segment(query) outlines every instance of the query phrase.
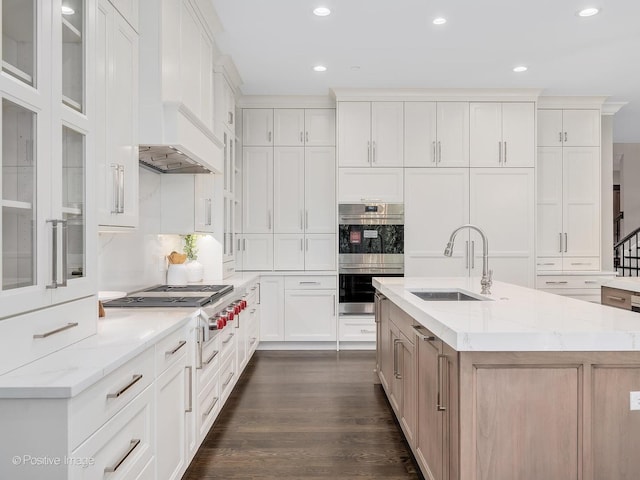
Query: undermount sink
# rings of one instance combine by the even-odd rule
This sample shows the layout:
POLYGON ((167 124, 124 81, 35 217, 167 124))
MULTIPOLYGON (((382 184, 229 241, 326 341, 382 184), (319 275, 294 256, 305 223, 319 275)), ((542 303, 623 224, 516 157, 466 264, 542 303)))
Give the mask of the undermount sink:
POLYGON ((484 301, 489 299, 474 295, 470 293, 466 293, 459 290, 417 290, 409 292, 426 301, 484 301))

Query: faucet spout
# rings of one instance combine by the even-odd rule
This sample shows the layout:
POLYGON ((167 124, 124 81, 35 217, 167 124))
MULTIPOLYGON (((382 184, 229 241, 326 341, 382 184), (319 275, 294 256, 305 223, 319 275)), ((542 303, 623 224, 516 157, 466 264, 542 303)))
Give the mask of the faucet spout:
POLYGON ((488 241, 484 232, 478 227, 472 224, 465 224, 455 229, 452 233, 443 254, 448 257, 452 256, 455 239, 459 232, 464 229, 470 229, 478 232, 481 237, 483 245, 483 269, 481 283, 481 294, 490 294, 490 288, 492 284, 492 272, 489 268, 488 263, 488 241))

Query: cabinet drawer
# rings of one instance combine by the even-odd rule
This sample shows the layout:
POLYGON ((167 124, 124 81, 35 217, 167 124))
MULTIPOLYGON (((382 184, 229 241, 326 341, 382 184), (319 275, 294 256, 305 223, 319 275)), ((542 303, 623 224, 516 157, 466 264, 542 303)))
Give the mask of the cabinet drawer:
POLYGON ((612 277, 607 277, 584 275, 540 275, 536 277, 536 288, 541 289, 595 289, 599 291, 601 285, 606 281, 610 280, 612 277))
POLYGON ((158 375, 165 371, 170 366, 183 356, 189 350, 187 327, 182 327, 177 330, 166 337, 155 345, 155 359, 156 371, 158 375))
POLYGON ((71 399, 70 406, 70 443, 72 447, 80 443, 123 408, 154 380, 154 348, 152 347, 120 367, 77 396, 71 399))
POLYGON ((198 397, 197 421, 198 431, 198 437, 201 441, 205 437, 218 414, 221 408, 222 404, 220 397, 219 371, 215 375, 204 388, 198 397))
POLYGON ((601 296, 601 304, 611 306, 627 310, 631 310, 631 300, 632 292, 608 287, 602 287, 601 296))
POLYGON ((414 339, 415 333, 413 326, 414 322, 412 317, 411 317, 398 307, 391 302, 389 310, 389 318, 394 325, 409 339, 414 339))
POLYGON ((147 388, 123 409, 82 444, 72 453, 71 457, 77 459, 93 459, 93 464, 85 468, 69 467, 70 480, 106 478, 111 479, 135 479, 142 473, 153 458, 153 453, 155 449, 154 440, 154 417, 153 388, 147 388))
POLYGON ((234 322, 230 329, 228 326, 220 332, 220 344, 221 362, 224 362, 226 358, 234 353, 236 348, 237 330, 234 322))
POLYGON ((564 257, 563 260, 563 271, 596 271, 600 270, 600 259, 597 257, 564 257))
POLYGON ((538 257, 536 261, 536 269, 539 271, 561 271, 563 266, 561 257, 538 257))
POLYGON ((79 300, 18 316, 0 321, 0 374, 1 374, 61 349, 71 344, 96 333, 97 325, 97 301, 95 296, 79 300))
POLYGON ((196 369, 196 392, 201 392, 204 388, 217 373, 219 369, 221 355, 220 354, 220 341, 222 330, 214 335, 214 337, 202 347, 201 358, 199 363, 200 367, 196 369))
POLYGON ((376 325, 374 317, 340 317, 340 322, 339 326, 340 330, 339 337, 339 341, 351 341, 372 342, 376 342, 376 325))
POLYGON ((235 261, 228 261, 223 263, 223 278, 227 278, 234 275, 236 269, 235 265, 235 261))
POLYGON ((220 383, 220 395, 223 405, 230 394, 236 382, 238 375, 235 359, 235 356, 231 356, 230 358, 226 359, 220 369, 219 381, 220 383))
POLYGON ((298 290, 305 289, 333 289, 337 288, 337 278, 334 276, 287 276, 285 279, 285 290, 294 289, 298 290))

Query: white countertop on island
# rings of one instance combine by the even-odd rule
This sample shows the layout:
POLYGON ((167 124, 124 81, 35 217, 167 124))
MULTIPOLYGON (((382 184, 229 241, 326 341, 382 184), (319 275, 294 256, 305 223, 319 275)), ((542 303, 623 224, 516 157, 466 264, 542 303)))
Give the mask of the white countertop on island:
POLYGON ((619 277, 606 282, 603 285, 603 286, 625 290, 630 291, 636 293, 640 293, 640 277, 619 277))
POLYGON ((640 351, 640 314, 500 282, 494 282, 489 295, 480 295, 480 279, 460 277, 442 278, 378 277, 373 279, 373 285, 390 300, 457 351, 640 351), (410 293, 410 290, 437 290, 460 289, 489 299, 485 301, 425 301, 410 293))

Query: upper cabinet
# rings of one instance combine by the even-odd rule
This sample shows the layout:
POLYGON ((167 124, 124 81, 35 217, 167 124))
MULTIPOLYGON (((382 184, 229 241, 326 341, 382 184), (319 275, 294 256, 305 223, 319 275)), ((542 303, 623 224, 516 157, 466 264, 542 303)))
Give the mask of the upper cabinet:
POLYGON ((587 147, 600 145, 600 109, 539 109, 538 114, 538 146, 544 146, 587 147))
POLYGON ((404 102, 404 167, 463 167, 469 165, 469 102, 404 102))
POLYGON ((403 167, 404 123, 404 102, 356 102, 346 101, 338 103, 338 166, 343 167, 403 167))
POLYGON ((223 171, 222 158, 215 153, 217 149, 223 148, 222 142, 214 132, 214 79, 213 75, 214 47, 211 25, 215 24, 210 3, 204 0, 140 0, 140 11, 146 12, 140 18, 140 84, 146 86, 140 90, 139 103, 140 107, 139 140, 141 145, 172 145, 213 172, 219 173, 223 171))
POLYGON ((258 108, 243 110, 243 144, 247 146, 335 146, 335 109, 325 108, 304 109, 300 108, 265 109, 258 108))
POLYGON ((533 102, 471 102, 470 107, 470 166, 475 167, 533 167, 535 162, 535 111, 533 102))
POLYGON ((99 0, 97 8, 96 23, 96 81, 95 85, 96 99, 96 149, 98 222, 103 227, 137 227, 138 221, 138 35, 131 25, 108 0, 99 0))
POLYGON ((94 204, 95 200, 92 185, 96 173, 92 162, 94 143, 92 116, 94 109, 93 97, 87 94, 87 81, 92 78, 93 58, 88 53, 86 32, 93 30, 92 2, 77 0, 67 4, 74 12, 49 11, 49 17, 40 10, 44 2, 11 0, 2 2, 3 52, 3 68, 0 77, 0 94, 2 105, 1 207, 2 229, 0 244, 2 276, 0 282, 0 318, 94 294, 96 290, 96 249, 94 204))

